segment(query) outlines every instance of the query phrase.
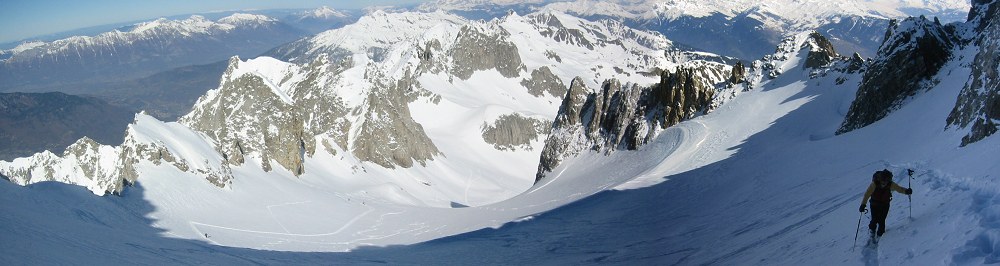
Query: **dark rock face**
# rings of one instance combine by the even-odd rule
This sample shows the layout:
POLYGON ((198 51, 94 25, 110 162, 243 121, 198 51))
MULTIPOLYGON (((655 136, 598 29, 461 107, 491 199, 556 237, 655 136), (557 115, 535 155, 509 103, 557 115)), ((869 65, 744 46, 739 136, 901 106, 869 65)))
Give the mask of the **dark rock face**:
POLYGON ((83 137, 89 137, 88 140, 115 145, 122 143, 124 130, 132 120, 134 111, 116 106, 95 98, 70 95, 56 92, 48 93, 0 93, 0 160, 10 160, 20 157, 25 157, 38 152, 49 150, 55 153, 62 153, 63 149, 83 137))
POLYGON ((805 63, 805 68, 817 68, 825 66, 832 62, 838 57, 838 55, 830 41, 822 35, 814 31, 809 36, 811 40, 815 42, 819 49, 812 49, 808 54, 805 63))
POLYGON ((483 27, 468 26, 463 26, 458 34, 456 42, 449 52, 454 63, 450 73, 463 80, 469 79, 475 71, 495 69, 503 76, 509 78, 517 77, 520 71, 525 68, 521 61, 517 46, 506 39, 511 35, 504 29, 496 25, 487 25, 483 27))
POLYGON ((361 129, 353 144, 353 153, 358 159, 375 163, 386 168, 394 168, 398 166, 405 168, 413 167, 414 161, 423 165, 441 153, 425 133, 422 126, 413 119, 410 113, 408 105, 409 101, 405 92, 421 90, 411 76, 408 75, 399 81, 389 84, 380 84, 373 88, 366 99, 366 103, 362 110, 364 117, 373 118, 365 120, 359 125, 361 129))
POLYGON ((216 142, 218 151, 230 165, 241 165, 251 153, 260 157, 265 171, 272 170, 271 159, 297 176, 304 173, 304 159, 315 154, 317 148, 322 148, 333 155, 338 149, 350 152, 360 160, 374 163, 386 168, 411 167, 416 163, 424 164, 440 153, 423 131, 422 126, 413 120, 410 114, 408 104, 419 93, 424 91, 409 72, 399 80, 391 80, 369 65, 365 75, 373 83, 363 104, 349 109, 340 96, 328 89, 325 83, 350 64, 332 64, 323 56, 303 68, 290 65, 285 77, 271 77, 269 81, 257 75, 246 73, 236 76, 241 63, 237 57, 232 59, 219 89, 200 99, 192 112, 180 119, 181 123, 208 136, 216 142), (349 132, 356 126, 358 134, 350 143, 349 132), (292 79, 297 74, 303 76, 302 80, 292 79), (276 86, 281 86, 288 91, 283 92, 276 86))
POLYGON ((742 62, 737 61, 734 65, 729 78, 729 83, 734 84, 739 84, 743 82, 746 75, 746 70, 742 62))
POLYGON ((551 122, 527 117, 515 113, 501 116, 492 124, 483 126, 482 131, 482 136, 485 142, 493 145, 496 150, 516 150, 519 148, 526 150, 531 150, 530 142, 540 137, 549 133, 551 122))
POLYGON ((264 170, 269 172, 272 168, 269 160, 274 160, 286 169, 297 175, 304 173, 303 161, 305 156, 315 153, 316 144, 311 130, 327 130, 337 128, 336 124, 320 117, 309 117, 302 113, 306 111, 316 111, 313 105, 322 105, 324 115, 341 115, 347 112, 336 99, 309 94, 308 86, 313 85, 321 70, 322 63, 310 64, 305 80, 298 84, 302 89, 285 99, 274 91, 271 83, 255 75, 234 76, 233 72, 240 64, 239 59, 234 57, 230 61, 221 85, 214 95, 200 99, 192 112, 181 118, 180 122, 194 130, 202 132, 218 143, 217 149, 230 165, 241 165, 246 155, 252 152, 260 153, 264 170), (307 98, 296 104, 295 98, 307 98))
POLYGON ((994 1, 974 1, 974 6, 970 14, 970 23, 978 23, 976 30, 979 34, 974 40, 974 45, 978 46, 979 50, 972 63, 972 74, 969 81, 960 93, 955 106, 947 119, 947 124, 967 128, 971 123, 971 131, 962 140, 961 146, 965 146, 987 137, 997 132, 1000 121, 1000 80, 998 76, 1000 69, 1000 2, 994 1))
POLYGON ((862 70, 865 66, 866 60, 858 53, 854 53, 850 59, 848 68, 846 69, 848 73, 856 73, 862 70))
POLYGON ((706 111, 711 104, 715 90, 705 82, 699 72, 707 70, 696 68, 680 68, 673 72, 664 72, 661 76, 661 83, 645 89, 635 84, 622 85, 615 79, 605 81, 597 92, 590 92, 579 77, 573 80, 553 125, 553 131, 546 140, 536 177, 536 183, 558 165, 564 158, 588 149, 608 152, 619 149, 634 150, 650 141, 660 129, 664 129, 706 111))
POLYGON ((528 89, 529 94, 540 97, 546 92, 553 96, 561 96, 566 94, 566 88, 562 81, 554 74, 551 71, 546 65, 532 71, 530 79, 522 79, 520 84, 528 89))
POLYGON ((897 108, 908 97, 914 95, 922 89, 931 87, 931 79, 950 58, 952 49, 957 43, 952 27, 944 26, 922 17, 907 19, 901 22, 892 21, 877 56, 864 74, 862 82, 845 120, 836 133, 841 134, 869 125, 881 119, 897 108))
POLYGON ((564 26, 557 17, 551 14, 541 14, 531 18, 539 25, 545 25, 546 27, 540 29, 539 32, 542 36, 548 37, 560 42, 581 46, 594 51, 595 44, 586 38, 580 29, 571 29, 564 26))

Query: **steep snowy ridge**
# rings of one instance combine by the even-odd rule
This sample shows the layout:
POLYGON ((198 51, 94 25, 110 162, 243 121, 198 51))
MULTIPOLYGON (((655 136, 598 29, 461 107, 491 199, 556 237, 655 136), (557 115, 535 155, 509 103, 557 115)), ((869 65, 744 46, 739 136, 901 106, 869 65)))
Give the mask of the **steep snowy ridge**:
POLYGON ((176 123, 164 123, 144 114, 137 114, 134 122, 126 130, 124 143, 118 146, 101 145, 86 137, 82 138, 66 149, 62 156, 57 156, 47 151, 25 158, 19 158, 10 162, 0 161, 0 169, 12 182, 23 185, 47 181, 56 181, 83 186, 99 196, 108 193, 119 194, 127 185, 136 181, 141 172, 136 165, 140 162, 149 162, 157 165, 168 163, 181 172, 189 172, 197 174, 220 187, 228 183, 231 178, 228 166, 220 163, 220 156, 211 149, 211 145, 198 134, 176 123))
POLYGON ((608 154, 616 150, 634 150, 656 138, 663 130, 680 122, 711 111, 748 90, 759 87, 787 71, 794 69, 808 69, 811 77, 826 75, 829 70, 848 76, 848 68, 839 66, 835 61, 848 61, 836 53, 826 38, 816 32, 804 32, 785 39, 777 48, 775 53, 753 62, 748 70, 744 70, 742 64, 731 67, 717 63, 697 61, 679 66, 675 71, 663 71, 658 84, 645 88, 632 84, 621 85, 616 79, 606 80, 597 91, 590 89, 579 79, 574 79, 560 109, 541 157, 536 182, 542 179, 565 159, 574 157, 587 150, 608 154), (737 71, 745 76, 731 79, 737 71))
POLYGON ((321 54, 328 54, 334 62, 355 54, 364 54, 368 57, 380 61, 384 57, 387 49, 394 45, 411 40, 433 28, 447 28, 466 23, 466 20, 454 15, 442 12, 432 13, 387 13, 383 11, 376 11, 361 18, 357 22, 338 29, 331 30, 320 33, 312 37, 302 39, 271 51, 268 55, 291 62, 302 63, 321 54))

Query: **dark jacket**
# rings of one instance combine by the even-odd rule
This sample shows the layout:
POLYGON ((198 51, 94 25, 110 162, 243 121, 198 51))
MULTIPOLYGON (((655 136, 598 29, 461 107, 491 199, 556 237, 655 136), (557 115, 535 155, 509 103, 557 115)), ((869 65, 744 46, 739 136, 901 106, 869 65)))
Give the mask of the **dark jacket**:
POLYGON ((882 204, 888 204, 891 199, 891 190, 901 193, 905 194, 905 189, 894 182, 890 182, 887 188, 878 188, 874 181, 869 186, 863 197, 861 205, 866 205, 870 197, 873 204, 877 203, 882 204))

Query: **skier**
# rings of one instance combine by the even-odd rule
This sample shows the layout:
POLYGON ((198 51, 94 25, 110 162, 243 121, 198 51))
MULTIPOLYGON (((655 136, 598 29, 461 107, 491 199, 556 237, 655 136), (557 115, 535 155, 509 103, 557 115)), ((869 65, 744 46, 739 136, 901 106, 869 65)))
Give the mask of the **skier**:
POLYGON ((872 218, 869 227, 873 239, 876 239, 884 234, 886 225, 885 221, 887 217, 892 197, 891 190, 908 195, 912 194, 912 188, 903 188, 892 181, 892 173, 885 169, 880 171, 876 171, 873 175, 872 183, 869 186, 863 197, 859 212, 866 212, 866 201, 870 199, 872 211, 872 218))

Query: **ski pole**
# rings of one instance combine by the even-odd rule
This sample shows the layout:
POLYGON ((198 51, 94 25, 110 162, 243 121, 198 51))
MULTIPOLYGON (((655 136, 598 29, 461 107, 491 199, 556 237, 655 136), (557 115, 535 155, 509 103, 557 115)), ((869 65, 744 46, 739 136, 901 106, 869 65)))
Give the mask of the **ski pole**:
POLYGON ((867 210, 866 209, 863 213, 862 211, 860 215, 859 213, 859 218, 856 230, 856 234, 855 236, 854 243, 852 246, 852 252, 855 248, 858 235, 860 229, 860 225, 863 214, 867 212, 867 210))
MULTIPOLYGON (((909 178, 908 179, 908 188, 912 190, 912 174, 915 172, 911 169, 907 169, 909 178)), ((909 218, 912 219, 912 193, 908 195, 909 207, 909 218)))

